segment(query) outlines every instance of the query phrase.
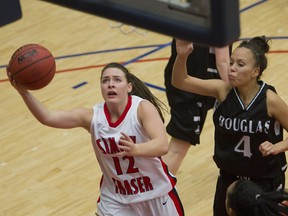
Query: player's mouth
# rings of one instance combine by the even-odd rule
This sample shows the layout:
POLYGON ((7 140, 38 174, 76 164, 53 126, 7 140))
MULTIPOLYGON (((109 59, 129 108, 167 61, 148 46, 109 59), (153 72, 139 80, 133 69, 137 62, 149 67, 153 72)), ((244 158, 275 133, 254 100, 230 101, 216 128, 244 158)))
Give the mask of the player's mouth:
POLYGON ((116 96, 117 94, 117 93, 113 91, 109 91, 107 95, 110 96, 116 96))

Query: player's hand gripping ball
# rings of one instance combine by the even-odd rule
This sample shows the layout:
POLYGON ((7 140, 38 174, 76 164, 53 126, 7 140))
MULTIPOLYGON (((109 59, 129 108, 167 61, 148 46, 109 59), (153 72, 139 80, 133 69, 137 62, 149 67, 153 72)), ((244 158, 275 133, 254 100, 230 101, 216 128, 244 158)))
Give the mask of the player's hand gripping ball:
POLYGON ((56 65, 55 60, 51 52, 46 48, 40 45, 36 44, 28 44, 23 46, 22 46, 14 52, 9 62, 8 66, 8 70, 11 74, 11 79, 16 81, 16 83, 20 85, 24 88, 28 90, 35 90, 40 89, 48 85, 52 80, 55 74, 56 70, 56 65))

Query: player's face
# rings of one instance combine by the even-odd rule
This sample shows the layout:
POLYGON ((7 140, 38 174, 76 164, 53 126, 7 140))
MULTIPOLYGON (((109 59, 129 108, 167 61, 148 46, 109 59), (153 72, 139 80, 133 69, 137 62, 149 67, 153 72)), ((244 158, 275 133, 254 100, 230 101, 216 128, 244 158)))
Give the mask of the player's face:
POLYGON ((116 103, 123 102, 127 101, 128 93, 132 91, 132 87, 131 83, 128 83, 125 75, 124 72, 117 68, 108 68, 103 72, 101 80, 101 89, 102 95, 105 101, 108 102, 112 102, 116 103))
POLYGON ((251 50, 244 47, 239 47, 241 48, 236 48, 234 52, 232 54, 230 60, 229 81, 229 82, 232 86, 237 87, 244 86, 248 84, 252 81, 252 82, 256 82, 258 74, 259 74, 259 67, 255 67, 255 60, 253 54, 251 50))

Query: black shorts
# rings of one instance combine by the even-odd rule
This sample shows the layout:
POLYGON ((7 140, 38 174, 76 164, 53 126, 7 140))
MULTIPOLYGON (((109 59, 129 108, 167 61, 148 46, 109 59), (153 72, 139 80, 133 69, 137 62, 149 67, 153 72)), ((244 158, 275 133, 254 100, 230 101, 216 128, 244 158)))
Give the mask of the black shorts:
POLYGON ((232 174, 230 174, 220 169, 220 173, 218 177, 215 195, 214 197, 213 214, 215 216, 228 216, 225 205, 226 193, 228 187, 235 181, 241 179, 249 180, 259 185, 264 192, 269 192, 277 190, 284 190, 285 186, 285 173, 282 173, 278 176, 274 178, 252 178, 241 176, 236 176, 232 174), (283 188, 279 188, 280 185, 283 188))
POLYGON ((211 107, 212 102, 206 98, 203 98, 203 100, 199 100, 188 103, 174 104, 170 104, 170 109, 171 117, 169 122, 166 128, 168 134, 173 137, 177 139, 183 140, 188 142, 192 145, 200 144, 200 135, 202 131, 206 118, 208 111, 211 107))

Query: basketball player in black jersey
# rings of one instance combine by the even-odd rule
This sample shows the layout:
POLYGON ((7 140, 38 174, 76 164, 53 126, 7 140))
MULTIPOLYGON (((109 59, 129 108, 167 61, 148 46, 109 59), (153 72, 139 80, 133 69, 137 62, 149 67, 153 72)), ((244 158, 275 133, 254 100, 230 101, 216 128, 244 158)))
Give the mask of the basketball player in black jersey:
POLYGON ((206 80, 200 79, 187 75, 186 64, 188 56, 193 51, 193 44, 186 41, 177 40, 177 56, 174 65, 172 77, 172 84, 176 87, 194 93, 213 97, 217 100, 213 116, 213 120, 215 127, 215 145, 214 160, 220 171, 217 183, 214 201, 214 216, 226 216, 225 201, 226 191, 229 185, 236 180, 241 179, 247 179, 252 181, 259 185, 263 191, 283 190, 285 186, 285 173, 287 164, 286 162, 285 151, 288 150, 288 139, 283 140, 283 128, 288 132, 288 106, 276 93, 273 87, 260 80, 261 75, 267 66, 267 59, 265 54, 269 51, 269 40, 265 36, 252 38, 250 41, 243 41, 233 52, 231 56, 228 78, 230 83, 226 83, 221 80, 206 80))
MULTIPOLYGON (((169 145, 169 152, 162 158, 168 166, 171 173, 176 174, 185 156, 191 145, 195 145, 200 143, 200 136, 206 117, 208 110, 214 106, 215 100, 214 98, 183 91, 176 88, 171 84, 171 80, 173 65, 177 54, 176 49, 175 40, 173 38, 171 48, 171 55, 165 69, 165 77, 166 95, 169 103, 171 116, 170 120, 166 128, 167 132, 171 137, 169 145)), ((214 78, 220 79, 220 75, 223 80, 228 80, 228 70, 230 54, 229 53, 229 46, 221 48, 214 48, 194 44, 194 51, 189 56, 187 62, 187 67, 189 75, 204 79, 209 79, 214 78)))

